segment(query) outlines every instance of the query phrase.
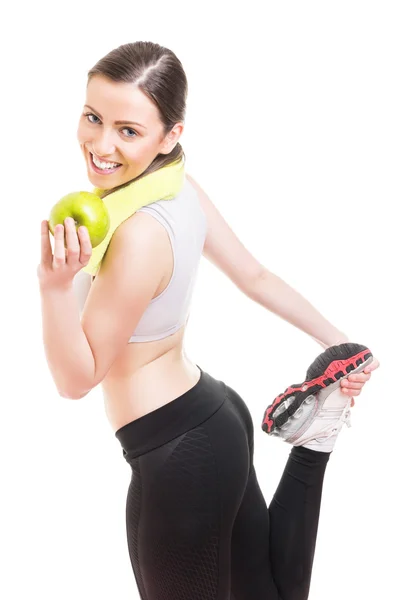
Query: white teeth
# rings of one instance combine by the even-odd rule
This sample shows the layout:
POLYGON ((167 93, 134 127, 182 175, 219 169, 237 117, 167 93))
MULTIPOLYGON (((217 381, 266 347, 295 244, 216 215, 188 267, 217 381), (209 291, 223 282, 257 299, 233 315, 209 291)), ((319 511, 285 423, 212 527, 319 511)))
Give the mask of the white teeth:
POLYGON ((95 165, 99 168, 104 170, 105 169, 111 169, 116 167, 119 166, 117 163, 112 163, 102 162, 98 161, 96 157, 92 154, 92 158, 95 165))

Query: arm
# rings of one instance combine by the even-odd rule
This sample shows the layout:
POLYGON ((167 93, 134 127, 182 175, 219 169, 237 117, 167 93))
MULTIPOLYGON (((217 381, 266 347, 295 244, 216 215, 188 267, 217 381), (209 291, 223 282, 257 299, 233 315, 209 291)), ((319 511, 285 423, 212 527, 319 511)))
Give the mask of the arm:
POLYGON ((204 256, 228 276, 237 287, 250 298, 312 337, 316 341, 324 348, 347 341, 347 336, 337 329, 328 321, 302 296, 281 279, 256 260, 240 241, 225 221, 209 198, 193 178, 187 175, 188 179, 197 190, 202 208, 206 215, 208 227, 207 235, 203 252, 204 256))
POLYGON ((91 275, 82 270, 78 272, 73 280, 73 285, 74 293, 77 299, 79 310, 80 316, 82 315, 84 307, 86 301, 91 288, 92 279, 91 275))
POLYGON ((44 346, 48 364, 60 395, 66 398, 77 399, 81 398, 102 381, 119 353, 124 349, 162 280, 165 269, 165 256, 168 260, 169 237, 163 226, 147 213, 138 213, 122 223, 114 233, 95 280, 92 284, 84 306, 81 320, 79 313, 80 306, 72 284, 66 289, 49 290, 41 289, 43 333, 44 346))
POLYGON ((249 297, 275 314, 309 335, 325 349, 330 346, 342 343, 348 341, 347 335, 337 329, 300 294, 291 287, 275 274, 265 269, 264 271, 249 291, 249 297))
POLYGON ((79 388, 93 377, 95 369, 93 354, 87 338, 80 323, 79 306, 72 284, 68 289, 40 289, 41 301, 43 340, 47 363, 60 396, 67 398, 71 398, 72 383, 79 388))

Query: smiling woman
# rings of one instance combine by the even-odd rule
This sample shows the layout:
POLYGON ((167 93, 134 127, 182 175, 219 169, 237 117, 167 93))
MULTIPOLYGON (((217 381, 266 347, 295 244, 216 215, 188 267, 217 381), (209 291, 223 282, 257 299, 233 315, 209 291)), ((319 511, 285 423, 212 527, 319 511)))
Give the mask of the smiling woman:
MULTIPOLYGON (((77 400, 101 383, 108 418, 132 472, 127 500, 126 517, 129 553, 141 599, 240 600, 306 600, 310 586, 324 474, 340 425, 353 395, 358 394, 370 375, 362 372, 367 363, 370 371, 378 366, 369 353, 352 344, 343 344, 348 338, 324 318, 306 299, 265 267, 245 248, 201 187, 182 169, 182 180, 171 195, 167 173, 184 163, 185 155, 179 141, 184 129, 187 83, 182 64, 171 50, 150 42, 134 42, 112 50, 89 71, 85 103, 76 135, 87 166, 88 179, 111 204, 124 194, 143 197, 147 181, 157 197, 118 222, 94 280, 79 270, 88 262, 88 239, 71 224, 65 222, 68 250, 65 254, 63 226, 58 227, 53 258, 46 226, 42 225, 42 263, 38 271, 41 287, 44 341, 49 366, 62 396, 77 400), (261 492, 254 467, 254 427, 248 407, 235 390, 188 359, 183 344, 200 262, 203 255, 221 270, 246 297, 272 311, 331 350, 314 362, 301 389, 288 390, 276 400, 267 417, 268 433, 272 429, 293 446, 274 498, 268 508, 261 492), (83 276, 84 294, 76 294, 75 278, 83 276), (286 438, 279 426, 282 422, 295 428, 286 438), (305 430, 305 443, 295 445, 305 430), (160 190, 153 185, 160 177, 160 190), (352 377, 351 366, 358 369, 352 377)), ((247 355, 237 331, 237 351, 247 355)))
MULTIPOLYGON (((178 141, 184 129, 185 105, 176 105, 175 112, 169 105, 168 110, 160 111, 157 105, 149 99, 149 92, 135 81, 142 73, 139 66, 132 63, 130 67, 133 71, 130 77, 131 81, 114 81, 112 57, 105 57, 102 62, 90 71, 86 94, 86 100, 79 124, 77 135, 79 143, 87 164, 89 180, 96 186, 105 190, 104 195, 130 182, 146 175, 183 157, 184 153, 178 141), (118 168, 109 167, 118 163, 118 168)), ((170 83, 176 85, 175 96, 182 94, 186 100, 187 86, 185 79, 176 77, 170 83)), ((168 56, 165 55, 159 65, 168 68, 168 56)), ((158 100, 160 106, 167 104, 167 97, 158 100)))

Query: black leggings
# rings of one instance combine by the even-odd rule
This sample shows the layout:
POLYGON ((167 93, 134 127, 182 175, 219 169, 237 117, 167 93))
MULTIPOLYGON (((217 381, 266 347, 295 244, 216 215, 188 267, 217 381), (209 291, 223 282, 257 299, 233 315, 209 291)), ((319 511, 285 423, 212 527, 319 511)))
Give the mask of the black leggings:
POLYGON ((258 484, 253 464, 253 424, 249 410, 239 395, 230 387, 201 370, 200 381, 183 395, 158 409, 122 427, 115 434, 123 447, 123 455, 131 467, 132 475, 127 497, 126 516, 128 549, 141 600, 306 600, 308 596, 316 541, 324 474, 330 454, 299 447, 292 448, 280 482, 268 509, 258 484))

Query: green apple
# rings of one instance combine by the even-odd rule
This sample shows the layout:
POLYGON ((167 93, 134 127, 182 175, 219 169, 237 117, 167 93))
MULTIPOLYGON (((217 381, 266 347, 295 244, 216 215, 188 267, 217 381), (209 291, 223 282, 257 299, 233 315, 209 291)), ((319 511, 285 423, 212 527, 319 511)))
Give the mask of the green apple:
POLYGON ((49 218, 49 228, 53 237, 56 224, 61 224, 65 226, 64 220, 68 217, 72 217, 75 221, 76 229, 81 226, 86 226, 90 237, 92 248, 94 248, 102 242, 108 233, 110 225, 110 219, 108 211, 102 199, 94 193, 83 191, 69 193, 62 198, 55 204, 51 210, 49 218))

